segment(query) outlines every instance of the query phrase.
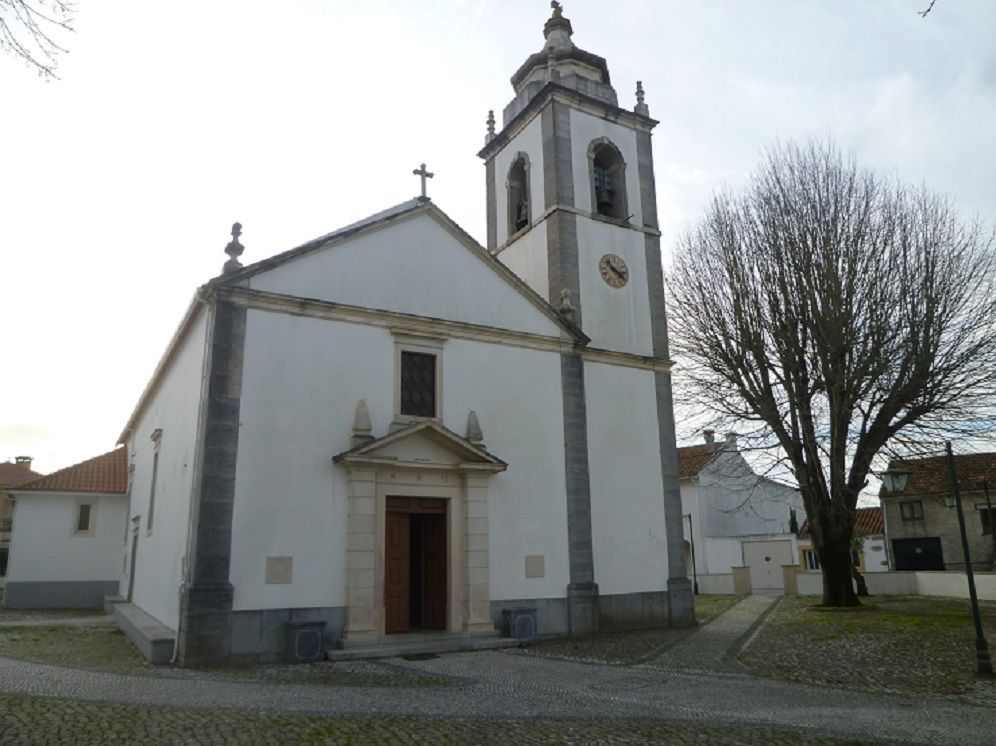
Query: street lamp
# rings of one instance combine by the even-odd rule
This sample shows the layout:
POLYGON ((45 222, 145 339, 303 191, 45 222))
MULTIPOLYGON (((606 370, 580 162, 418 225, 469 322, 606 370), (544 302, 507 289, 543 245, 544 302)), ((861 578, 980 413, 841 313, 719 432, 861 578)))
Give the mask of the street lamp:
POLYGON ((689 529, 690 549, 693 574, 693 589, 694 595, 699 595, 699 589, 697 581, 697 573, 695 560, 694 537, 692 522, 692 514, 690 513, 684 516, 688 521, 689 529))
POLYGON ((965 568, 976 633, 977 672, 979 676, 991 677, 993 673, 987 642, 983 632, 973 570, 971 562, 966 529, 954 458, 950 441, 946 445, 946 450, 949 473, 954 494, 965 564, 965 568))
POLYGON ((890 468, 878 474, 881 479, 887 491, 891 493, 897 493, 905 491, 911 473, 909 470, 894 468, 890 468))

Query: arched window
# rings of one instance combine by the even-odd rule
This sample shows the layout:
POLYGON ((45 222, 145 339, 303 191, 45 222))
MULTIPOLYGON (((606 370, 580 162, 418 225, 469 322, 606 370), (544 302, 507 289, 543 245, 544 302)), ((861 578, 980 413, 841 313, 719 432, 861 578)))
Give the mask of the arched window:
POLYGON ((529 170, 528 157, 523 153, 519 153, 510 168, 507 183, 508 207, 508 231, 509 237, 530 225, 530 219, 528 182, 529 170))
POLYGON ((606 138, 599 138, 591 143, 588 149, 592 198, 592 213, 624 221, 628 219, 625 179, 625 163, 618 149, 606 138))

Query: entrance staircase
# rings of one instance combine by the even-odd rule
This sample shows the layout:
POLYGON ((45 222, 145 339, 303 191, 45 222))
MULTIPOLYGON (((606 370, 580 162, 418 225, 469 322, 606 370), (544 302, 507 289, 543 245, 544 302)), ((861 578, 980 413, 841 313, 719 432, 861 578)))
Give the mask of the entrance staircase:
POLYGON ((516 639, 501 637, 497 631, 457 632, 418 632, 393 634, 370 638, 350 639, 340 639, 335 649, 326 650, 327 659, 331 661, 343 661, 445 653, 464 651, 490 650, 515 647, 520 645, 516 639))

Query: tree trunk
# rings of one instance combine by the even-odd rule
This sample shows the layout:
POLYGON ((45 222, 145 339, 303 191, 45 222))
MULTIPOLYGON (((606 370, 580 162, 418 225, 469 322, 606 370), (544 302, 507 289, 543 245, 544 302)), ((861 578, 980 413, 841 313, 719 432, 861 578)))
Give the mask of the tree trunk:
POLYGON ((827 542, 822 548, 818 548, 823 574, 823 605, 841 607, 859 606, 860 602, 855 593, 853 584, 850 542, 847 538, 843 541, 835 541, 827 542))

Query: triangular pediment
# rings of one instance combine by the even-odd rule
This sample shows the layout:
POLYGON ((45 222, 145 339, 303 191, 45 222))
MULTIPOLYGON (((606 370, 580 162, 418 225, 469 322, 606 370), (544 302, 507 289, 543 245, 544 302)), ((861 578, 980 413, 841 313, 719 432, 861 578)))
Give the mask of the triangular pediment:
POLYGON ((507 469, 506 463, 486 450, 482 445, 473 443, 451 431, 434 421, 426 421, 412 425, 334 456, 334 461, 341 463, 402 466, 408 468, 418 468, 498 472, 507 469))
POLYGON ((426 200, 414 200, 216 280, 223 284, 240 284, 259 291, 371 309, 460 322, 473 325, 586 342, 587 338, 512 272, 475 241, 434 204, 426 200))

